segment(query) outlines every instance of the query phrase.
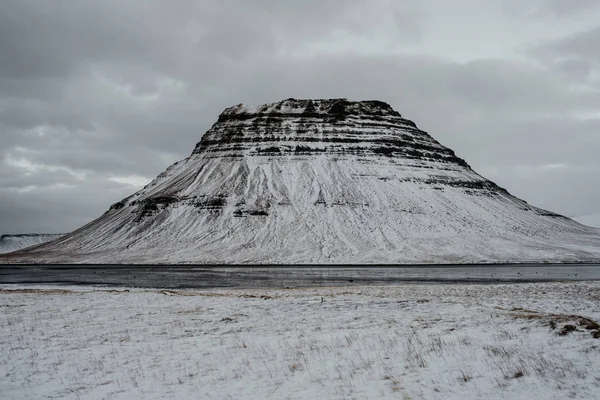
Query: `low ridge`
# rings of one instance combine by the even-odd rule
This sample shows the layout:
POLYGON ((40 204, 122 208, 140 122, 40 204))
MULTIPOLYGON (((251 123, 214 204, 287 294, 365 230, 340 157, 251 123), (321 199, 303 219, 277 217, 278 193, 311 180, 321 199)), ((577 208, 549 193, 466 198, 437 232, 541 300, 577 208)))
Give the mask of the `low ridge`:
POLYGON ((5 234, 0 237, 0 254, 12 252, 47 242, 58 238, 62 236, 62 234, 42 234, 33 233, 29 234, 5 234))
POLYGON ((535 262, 572 262, 600 260, 600 230, 587 227, 560 215, 531 206, 473 171, 468 164, 386 103, 378 101, 349 101, 345 99, 311 100, 287 100, 255 107, 239 105, 226 109, 197 145, 190 157, 173 165, 139 192, 113 205, 103 216, 72 233, 54 241, 0 258, 0 262, 97 263, 194 263, 315 264, 535 262))

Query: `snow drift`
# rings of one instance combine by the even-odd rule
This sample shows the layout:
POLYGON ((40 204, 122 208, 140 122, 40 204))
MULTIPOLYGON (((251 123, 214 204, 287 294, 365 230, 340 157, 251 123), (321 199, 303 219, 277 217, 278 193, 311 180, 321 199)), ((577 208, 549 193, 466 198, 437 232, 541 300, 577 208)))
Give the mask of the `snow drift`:
POLYGON ((600 259, 600 231, 580 224, 563 216, 531 206, 474 172, 468 164, 385 103, 377 101, 317 100, 288 100, 256 107, 240 105, 226 109, 188 158, 173 165, 142 190, 113 205, 103 216, 65 237, 0 259, 5 262, 94 263, 184 263, 317 264, 533 262, 541 261, 558 262, 596 261, 600 259))

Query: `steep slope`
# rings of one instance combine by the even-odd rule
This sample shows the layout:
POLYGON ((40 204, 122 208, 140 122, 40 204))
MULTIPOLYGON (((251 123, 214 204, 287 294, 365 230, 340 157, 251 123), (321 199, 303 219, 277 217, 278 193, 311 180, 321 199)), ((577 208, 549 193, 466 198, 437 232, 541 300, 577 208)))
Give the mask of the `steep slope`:
POLYGON ((62 234, 24 234, 8 235, 9 234, 0 236, 0 254, 7 253, 19 250, 44 243, 58 238, 62 236, 62 234))
POLYGON ((344 99, 322 100, 289 100, 257 107, 239 105, 225 110, 188 158, 173 165, 138 193, 114 205, 101 217, 71 234, 53 242, 12 255, 5 262, 204 263, 442 263, 552 261, 584 261, 600 259, 600 231, 579 224, 565 217, 533 207, 477 174, 464 161, 384 103, 376 101, 351 102, 344 99))

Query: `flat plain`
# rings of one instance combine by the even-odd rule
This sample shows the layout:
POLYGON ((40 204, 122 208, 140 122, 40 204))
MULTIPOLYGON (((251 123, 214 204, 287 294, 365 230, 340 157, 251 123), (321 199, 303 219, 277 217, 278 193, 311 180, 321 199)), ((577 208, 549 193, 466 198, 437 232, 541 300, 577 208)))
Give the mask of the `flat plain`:
POLYGON ((162 398, 185 399, 294 399, 317 398, 348 399, 532 399, 600 399, 600 282, 540 282, 515 284, 456 284, 444 285, 412 284, 339 287, 181 290, 62 286, 2 285, 0 292, 0 395, 1 399, 38 398, 96 399, 162 398))

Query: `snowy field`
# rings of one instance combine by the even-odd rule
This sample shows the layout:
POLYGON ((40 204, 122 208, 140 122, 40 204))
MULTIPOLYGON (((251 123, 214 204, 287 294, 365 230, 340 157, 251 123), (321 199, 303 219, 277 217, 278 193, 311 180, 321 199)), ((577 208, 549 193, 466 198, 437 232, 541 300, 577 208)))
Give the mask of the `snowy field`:
POLYGON ((502 285, 411 285, 376 287, 179 291, 131 289, 110 290, 97 288, 4 286, 0 291, 0 399, 48 398, 87 399, 243 399, 600 399, 600 327, 594 321, 600 321, 600 282, 575 282, 502 285))

